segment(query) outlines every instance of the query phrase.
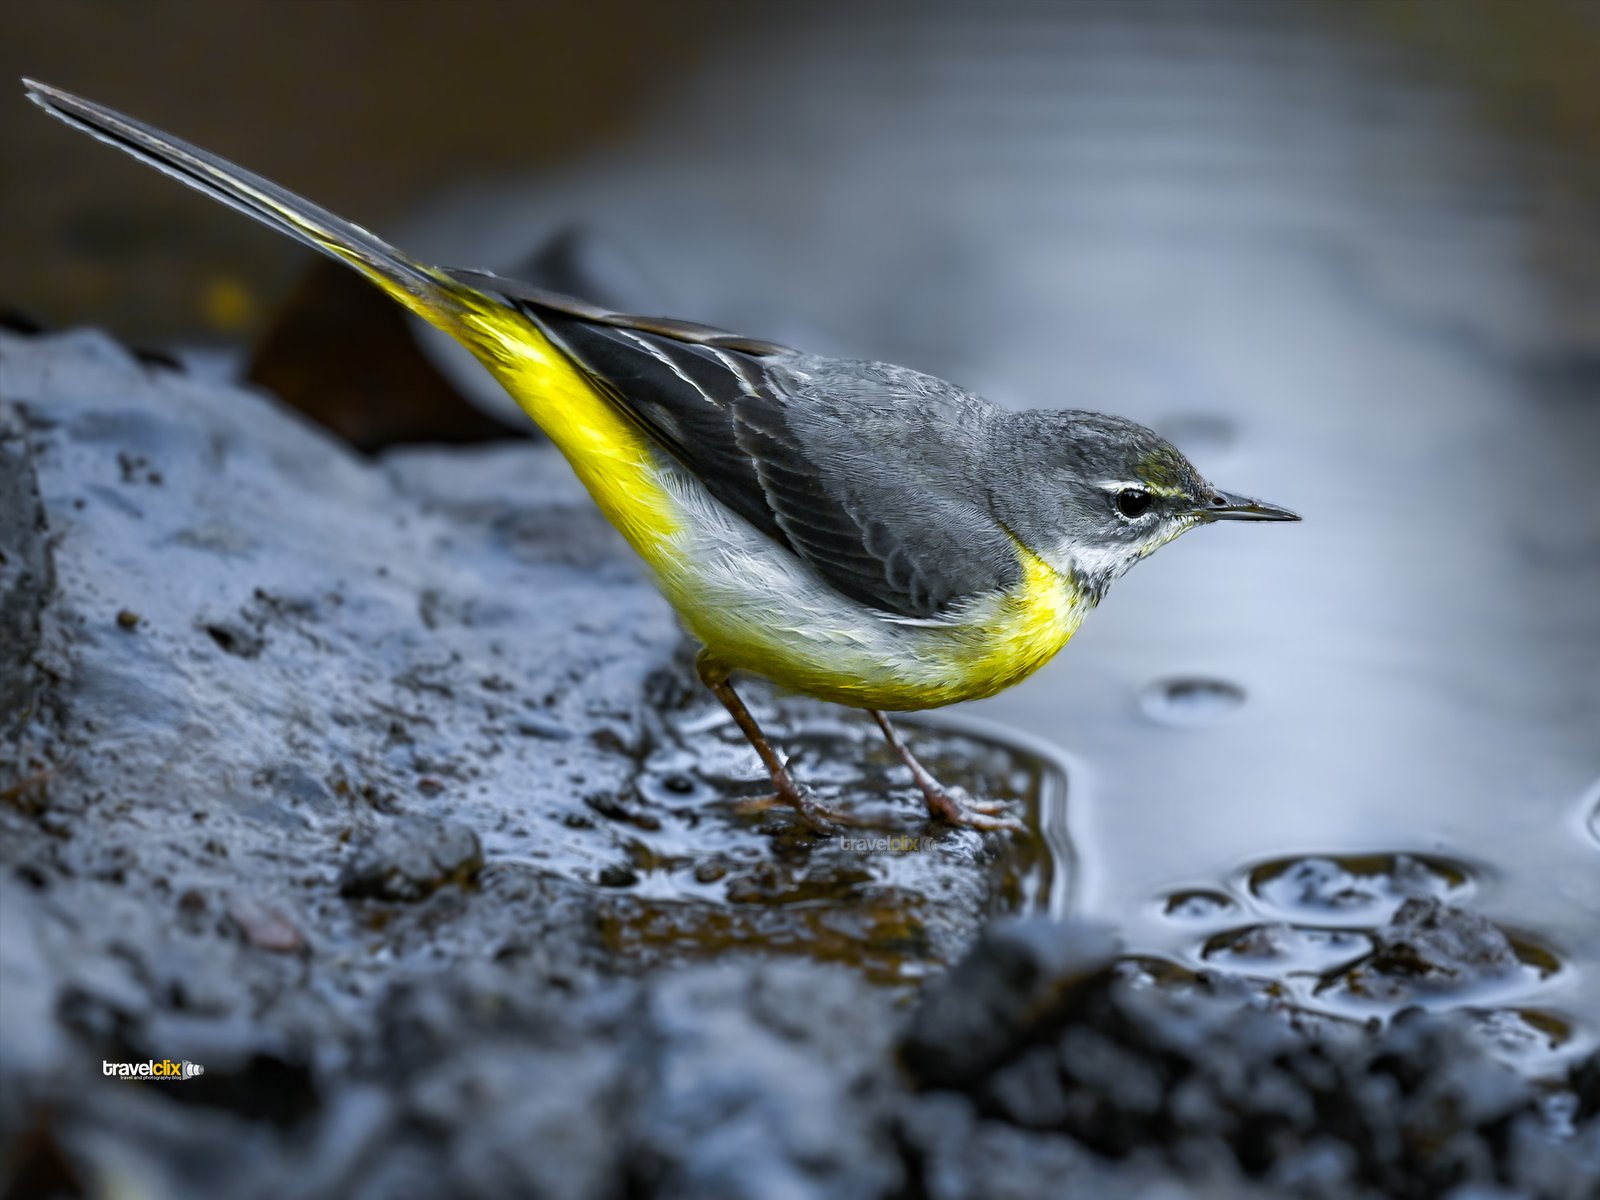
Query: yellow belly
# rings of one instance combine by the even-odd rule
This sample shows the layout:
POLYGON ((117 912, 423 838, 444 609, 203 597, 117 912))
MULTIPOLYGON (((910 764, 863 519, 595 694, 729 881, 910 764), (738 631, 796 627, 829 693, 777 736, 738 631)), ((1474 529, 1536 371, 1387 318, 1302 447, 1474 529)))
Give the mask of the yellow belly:
MULTIPOLYGON (((1019 547, 1024 579, 1012 592, 981 597, 946 623, 903 623, 873 612, 833 592, 821 600, 813 593, 759 594, 739 603, 675 603, 693 633, 726 665, 759 674, 790 690, 852 707, 913 711, 991 696, 1022 680, 1048 662, 1074 633, 1085 611, 1073 587, 1033 554, 1019 547)), ((704 578, 679 583, 684 592, 704 595, 704 578)))
POLYGON ((604 514, 651 568, 661 589, 695 636, 724 666, 765 676, 784 688, 854 707, 917 710, 993 695, 1026 677, 1054 656, 1077 628, 1086 606, 1071 582, 1019 544, 1023 580, 1011 593, 981 598, 951 622, 900 622, 885 618, 828 589, 799 560, 711 499, 698 484, 660 456, 648 441, 525 317, 486 299, 465 317, 468 344, 562 453, 604 514))

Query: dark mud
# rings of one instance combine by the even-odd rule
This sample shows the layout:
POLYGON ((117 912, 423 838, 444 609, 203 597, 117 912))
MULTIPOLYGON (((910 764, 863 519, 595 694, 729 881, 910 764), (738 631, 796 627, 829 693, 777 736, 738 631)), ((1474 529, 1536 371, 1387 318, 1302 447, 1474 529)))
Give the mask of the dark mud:
MULTIPOLYGON (((24 519, 6 526, 7 561, 28 563, 5 679, 27 681, 0 769, 1 1158, 12 1195, 337 1196, 1023 1196, 1079 1185, 1092 1195, 1427 1195, 1467 1183, 1548 1197, 1584 1197, 1600 1166, 1596 1060, 1528 1082, 1486 1052, 1472 1012, 1404 1012, 1386 1029, 1364 1021, 1443 996, 1449 1008, 1548 962, 1468 909, 1470 892, 1447 860, 1305 861, 1262 865, 1242 889, 1254 903, 1316 913, 1325 929, 1254 923, 1223 892, 1174 895, 1172 919, 1230 921, 1200 974, 1157 959, 1118 959, 1109 933, 1039 919, 978 933, 994 916, 1060 910, 1070 855, 1042 836, 1003 840, 929 825, 908 783, 853 716, 757 693, 760 708, 825 799, 860 816, 848 839, 816 840, 779 812, 740 803, 761 792, 753 759, 690 686, 676 627, 546 446, 410 453, 367 466, 257 395, 199 383, 86 334, 0 340, 8 473, 24 519), (178 1083, 105 1078, 104 1062, 193 1061, 205 1072, 178 1083)), ((912 731, 930 764, 976 793, 1009 800, 1036 830, 1059 822, 1061 768, 970 732, 932 727, 912 731)))

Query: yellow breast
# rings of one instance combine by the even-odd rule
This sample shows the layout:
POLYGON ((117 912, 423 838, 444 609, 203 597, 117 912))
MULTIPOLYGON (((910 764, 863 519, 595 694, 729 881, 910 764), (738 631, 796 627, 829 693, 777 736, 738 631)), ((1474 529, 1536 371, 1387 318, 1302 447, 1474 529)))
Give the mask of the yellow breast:
POLYGON ((997 601, 992 619, 976 637, 973 657, 960 666, 962 682, 958 699, 976 699, 994 695, 1032 674, 1057 654, 1076 631, 1089 606, 1075 584, 1019 543, 1017 547, 1023 575, 1020 585, 997 601))

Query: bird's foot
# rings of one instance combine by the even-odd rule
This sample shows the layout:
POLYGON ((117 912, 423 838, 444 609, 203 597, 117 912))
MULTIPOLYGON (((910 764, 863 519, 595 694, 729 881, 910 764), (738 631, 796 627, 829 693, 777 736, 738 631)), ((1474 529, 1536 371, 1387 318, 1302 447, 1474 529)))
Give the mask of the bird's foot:
POLYGON ((927 770, 906 745, 883 712, 868 709, 891 747, 910 772, 914 781, 925 797, 928 810, 931 816, 957 826, 964 826, 984 831, 1025 832, 1024 825, 1005 815, 1008 809, 1001 803, 975 801, 960 787, 945 787, 927 770))
POLYGON ((769 795, 743 799, 736 802, 735 809, 741 813, 765 812, 778 807, 787 807, 793 809, 800 821, 814 832, 826 836, 836 833, 841 826, 853 826, 861 823, 856 817, 825 806, 819 802, 809 787, 791 780, 788 785, 769 795))
POLYGON ((969 827, 977 830, 1021 833, 1027 831, 1021 823, 1007 815, 1008 809, 1002 802, 974 801, 963 789, 932 783, 922 787, 930 815, 953 825, 969 827))

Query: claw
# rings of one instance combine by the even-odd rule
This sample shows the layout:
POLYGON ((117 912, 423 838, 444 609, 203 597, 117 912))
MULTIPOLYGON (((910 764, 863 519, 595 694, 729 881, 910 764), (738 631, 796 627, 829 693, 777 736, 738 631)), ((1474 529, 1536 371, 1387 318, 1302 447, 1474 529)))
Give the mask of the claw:
POLYGON ((1025 826, 1011 817, 1001 815, 1007 811, 1004 805, 998 802, 980 802, 972 800, 963 789, 934 784, 923 789, 930 815, 953 825, 988 831, 1021 833, 1026 832, 1025 826))

